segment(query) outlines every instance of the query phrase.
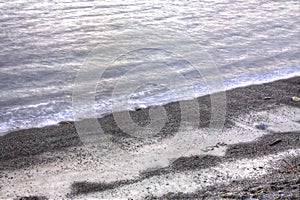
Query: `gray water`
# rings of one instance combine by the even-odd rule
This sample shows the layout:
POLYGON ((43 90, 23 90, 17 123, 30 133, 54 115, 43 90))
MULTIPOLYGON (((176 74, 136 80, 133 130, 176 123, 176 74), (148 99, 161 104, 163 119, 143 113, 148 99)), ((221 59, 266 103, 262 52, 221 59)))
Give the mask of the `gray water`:
MULTIPOLYGON (((0 132, 4 133, 11 130, 43 126, 53 124, 63 120, 72 120, 72 91, 77 73, 92 50, 104 44, 117 43, 123 41, 111 41, 112 36, 128 31, 140 30, 142 26, 154 30, 167 28, 189 36, 211 57, 221 74, 224 88, 229 89, 253 84, 257 84, 300 75, 300 57, 299 44, 300 12, 299 1, 283 0, 220 1, 216 0, 193 1, 127 1, 39 0, 27 1, 23 0, 13 1, 1 0, 0 5, 0 114, 0 132)), ((138 106, 157 105, 180 99, 187 99, 193 96, 200 96, 208 93, 203 84, 192 71, 186 71, 191 77, 189 82, 184 84, 178 83, 177 90, 169 91, 154 84, 138 89, 132 96, 131 108, 138 106), (192 87, 194 94, 190 95, 192 87)), ((111 100, 110 96, 124 66, 120 65, 118 69, 113 68, 106 73, 106 78, 98 86, 97 103, 94 107, 100 115, 111 112, 111 100)), ((164 65, 159 65, 162 72, 150 66, 146 71, 135 74, 134 79, 143 79, 143 73, 155 77, 172 77, 171 73, 164 69, 164 65)), ((163 50, 143 49, 136 52, 139 57, 154 57, 165 58, 169 56, 163 50)), ((189 64, 183 60, 178 59, 170 63, 180 70, 185 70, 189 64)), ((82 106, 82 112, 87 113, 89 108, 82 106)), ((130 65, 134 60, 130 59, 125 62, 130 65)))

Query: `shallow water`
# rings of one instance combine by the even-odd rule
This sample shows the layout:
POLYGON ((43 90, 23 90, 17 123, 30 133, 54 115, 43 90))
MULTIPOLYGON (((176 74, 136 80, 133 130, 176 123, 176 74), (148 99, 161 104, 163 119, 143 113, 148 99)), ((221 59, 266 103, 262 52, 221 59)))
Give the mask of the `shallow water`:
MULTIPOLYGON (((76 75, 91 51, 100 46, 114 44, 122 41, 111 40, 113 35, 121 35, 127 31, 139 30, 145 27, 156 31, 167 28, 191 37, 211 58, 220 72, 223 83, 225 89, 261 83, 300 75, 299 30, 300 26, 299 1, 229 1, 208 0, 204 1, 175 1, 171 2, 159 1, 152 2, 148 1, 89 1, 78 0, 8 1, 0 1, 0 89, 0 132, 4 133, 14 129, 43 126, 56 123, 62 120, 71 120, 73 116, 72 109, 72 91, 76 75)), ((126 61, 121 57, 116 59, 114 64, 122 63, 118 66, 110 68, 97 86, 97 103, 94 107, 99 115, 110 112, 112 105, 111 95, 115 85, 122 77, 122 71, 126 65, 133 66, 138 58, 150 58, 159 63, 156 68, 151 65, 143 71, 132 73, 131 80, 143 80, 145 76, 154 77, 152 85, 137 87, 136 92, 132 93, 129 107, 142 106, 161 104, 180 99, 187 99, 193 96, 200 96, 210 92, 197 73, 189 68, 189 63, 182 59, 175 58, 162 50, 144 49, 139 49, 128 57, 126 61), (161 78, 172 79, 174 71, 167 71, 170 65, 185 75, 187 81, 175 83, 176 90, 169 90, 154 83, 161 78)), ((89 113, 89 108, 82 106, 82 114, 89 113)))

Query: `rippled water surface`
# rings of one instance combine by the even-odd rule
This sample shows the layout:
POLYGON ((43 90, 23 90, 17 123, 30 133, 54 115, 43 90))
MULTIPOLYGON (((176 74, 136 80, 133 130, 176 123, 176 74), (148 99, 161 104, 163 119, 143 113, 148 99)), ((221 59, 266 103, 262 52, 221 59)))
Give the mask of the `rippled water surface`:
MULTIPOLYGON (((23 0, 12 1, 2 0, 0 4, 0 113, 0 132, 21 128, 42 126, 72 119, 72 89, 78 71, 91 51, 98 46, 119 43, 123 41, 112 40, 112 36, 119 35, 127 31, 138 31, 145 27, 152 30, 169 29, 190 37, 208 54, 220 71, 225 89, 254 84, 300 75, 300 53, 299 46, 300 12, 299 1, 262 0, 240 1, 219 1, 215 0, 195 1, 124 1, 40 0, 27 1, 23 0)), ((111 96, 113 88, 123 74, 124 66, 133 66, 137 59, 150 57, 158 62, 167 58, 169 62, 161 62, 154 67, 148 63, 149 67, 145 70, 131 74, 132 78, 136 80, 143 79, 145 74, 154 77, 172 77, 174 72, 166 70, 171 64, 179 72, 185 71, 186 77, 190 77, 185 84, 179 83, 174 91, 170 91, 160 86, 154 84, 141 87, 131 94, 133 107, 164 103, 180 99, 190 98, 191 87, 197 96, 208 93, 197 75, 191 70, 187 70, 190 64, 183 59, 175 59, 163 50, 149 49, 141 49, 131 53, 126 61, 121 57, 116 59, 114 64, 119 66, 110 68, 99 83, 97 89, 98 93, 96 97, 98 104, 94 106, 100 115, 111 111, 111 96)), ((136 42, 132 37, 132 44, 136 42)))

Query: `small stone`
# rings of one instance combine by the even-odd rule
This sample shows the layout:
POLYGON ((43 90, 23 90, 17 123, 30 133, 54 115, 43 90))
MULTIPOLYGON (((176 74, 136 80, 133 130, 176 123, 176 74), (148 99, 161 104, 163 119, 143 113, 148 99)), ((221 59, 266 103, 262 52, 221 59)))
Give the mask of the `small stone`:
POLYGON ((266 97, 262 99, 266 100, 271 100, 273 98, 269 97, 266 97))
POLYGON ((69 121, 63 121, 59 122, 60 125, 64 125, 71 124, 71 122, 69 121))
POLYGON ((269 126, 263 123, 258 123, 260 124, 256 124, 255 127, 256 128, 260 130, 266 130, 268 127, 269 126))
POLYGON ((299 102, 300 100, 300 98, 295 96, 294 95, 291 99, 292 101, 299 102))

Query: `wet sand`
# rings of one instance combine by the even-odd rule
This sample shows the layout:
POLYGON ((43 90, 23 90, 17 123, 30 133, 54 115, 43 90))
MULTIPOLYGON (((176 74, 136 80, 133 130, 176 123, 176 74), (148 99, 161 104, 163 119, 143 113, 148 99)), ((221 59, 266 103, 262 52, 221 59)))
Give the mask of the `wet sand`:
MULTIPOLYGON (((119 152, 112 152, 96 155, 92 148, 82 144, 73 123, 12 132, 0 138, 0 199, 8 199, 21 197, 38 196, 42 198, 81 198, 93 197, 100 198, 108 197, 145 198, 211 198, 285 198, 298 198, 300 189, 299 176, 299 169, 300 131, 298 117, 300 102, 291 101, 291 96, 300 96, 300 77, 263 84, 234 89, 226 92, 227 102, 227 110, 224 131, 224 141, 220 141, 207 154, 196 149, 188 156, 182 156, 159 168, 151 168, 146 165, 139 168, 133 173, 117 172, 102 165, 102 158, 108 155, 113 158, 119 152), (193 172, 209 169, 218 170, 218 166, 223 164, 235 168, 240 161, 245 167, 248 161, 266 163, 258 166, 249 165, 250 171, 248 176, 241 174, 239 178, 235 179, 231 177, 226 181, 226 176, 222 173, 219 180, 216 176, 214 184, 204 184, 203 179, 199 180, 201 185, 190 190, 175 186, 171 188, 166 186, 166 190, 152 189, 150 185, 145 185, 141 183, 150 184, 149 180, 170 180, 165 177, 183 177, 193 172), (248 117, 266 115, 270 117, 268 123, 272 123, 273 117, 282 115, 282 119, 294 117, 277 126, 275 121, 267 130, 259 130, 253 126, 253 119, 248 117), (142 191, 144 195, 120 192, 133 186, 142 191), (241 134, 241 140, 227 141, 228 133, 241 134), (56 177, 63 177, 64 173, 67 177, 63 181, 56 177), (260 157, 265 157, 266 162, 258 161, 260 157), (116 193, 120 196, 111 196, 110 191, 116 193), (274 163, 270 164, 268 157, 273 158, 274 163), (252 171, 257 172, 257 176, 251 175, 252 171), (55 188, 61 182, 60 190, 55 188), (99 170, 97 177, 93 172, 99 170), (146 193, 143 188, 150 190, 146 193), (290 127, 287 122, 292 123, 290 127), (271 168, 275 169, 270 173, 271 168), (72 179, 73 174, 76 178, 72 179)), ((110 114, 98 120, 106 134, 115 145, 130 152, 139 152, 141 148, 151 145, 157 145, 157 141, 142 141, 134 139, 119 128, 110 114)), ((158 135, 162 138, 169 138, 177 132, 180 125, 180 109, 178 101, 164 105, 168 115, 167 122, 158 135)), ((208 95, 198 98, 200 112, 199 127, 194 127, 195 131, 201 131, 208 127, 210 120, 210 99, 208 95)), ((130 112, 133 120, 142 125, 149 123, 148 108, 130 112)), ((211 181, 208 177, 207 182, 211 181)))

